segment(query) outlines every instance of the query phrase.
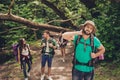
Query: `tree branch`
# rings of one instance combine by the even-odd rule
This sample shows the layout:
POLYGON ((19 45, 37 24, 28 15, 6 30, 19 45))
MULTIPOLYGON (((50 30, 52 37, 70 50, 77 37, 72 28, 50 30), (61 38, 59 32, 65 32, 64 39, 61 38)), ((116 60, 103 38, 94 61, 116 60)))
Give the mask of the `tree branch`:
MULTIPOLYGON (((53 10, 58 16, 64 20, 65 20, 69 19, 65 16, 64 12, 60 11, 54 4, 46 0, 41 0, 41 2, 53 10)), ((72 27, 70 28, 77 29, 79 28, 77 26, 73 24, 71 20, 65 22, 70 26, 72 27)))
POLYGON ((11 8, 12 8, 14 4, 14 0, 12 0, 9 6, 8 10, 8 14, 11 14, 11 8))
POLYGON ((23 28, 27 28, 24 26, 20 27, 18 27, 12 28, 2 32, 0 32, 0 34, 3 34, 10 31, 19 29, 23 28))
POLYGON ((53 20, 48 22, 48 24, 54 22, 66 22, 71 20, 75 20, 79 18, 81 18, 81 16, 77 16, 77 17, 65 20, 53 20))
POLYGON ((60 32, 62 30, 67 31, 71 30, 71 29, 60 27, 46 24, 41 24, 34 22, 31 21, 21 17, 11 14, 12 15, 4 14, 0 13, 0 20, 5 20, 17 22, 25 25, 29 27, 38 28, 42 30, 43 29, 52 30, 50 31, 60 32))

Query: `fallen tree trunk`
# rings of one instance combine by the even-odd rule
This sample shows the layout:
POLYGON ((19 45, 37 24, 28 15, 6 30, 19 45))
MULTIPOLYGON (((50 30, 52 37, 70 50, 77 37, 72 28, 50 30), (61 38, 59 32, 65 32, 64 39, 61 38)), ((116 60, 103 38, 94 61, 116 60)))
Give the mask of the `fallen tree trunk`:
POLYGON ((17 22, 23 24, 27 26, 27 27, 38 28, 42 30, 42 29, 45 30, 45 29, 57 32, 60 32, 62 30, 66 31, 70 31, 71 29, 61 27, 57 26, 55 26, 47 24, 40 24, 29 20, 15 15, 11 14, 4 14, 0 13, 0 20, 4 20, 17 22))

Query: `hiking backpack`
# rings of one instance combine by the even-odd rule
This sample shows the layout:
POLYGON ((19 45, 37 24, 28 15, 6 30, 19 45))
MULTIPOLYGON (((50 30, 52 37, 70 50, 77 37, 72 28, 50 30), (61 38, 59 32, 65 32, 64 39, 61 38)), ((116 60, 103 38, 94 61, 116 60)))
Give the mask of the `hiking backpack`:
MULTIPOLYGON (((12 47, 13 49, 13 53, 15 57, 16 61, 18 61, 18 50, 19 44, 17 43, 15 44, 13 44, 12 47)), ((30 52, 29 45, 27 43, 27 47, 29 51, 29 53, 31 64, 32 62, 32 56, 30 52)))
POLYGON ((16 44, 14 44, 12 45, 13 53, 15 57, 16 61, 18 61, 18 46, 19 46, 17 42, 16 44))
MULTIPOLYGON (((55 51, 52 47, 52 51, 48 53, 51 55, 54 56, 55 55, 55 51)), ((46 50, 46 46, 42 48, 41 53, 44 54, 46 50)), ((54 41, 53 40, 55 39, 51 38, 49 41, 49 43, 55 44, 53 43, 54 41)), ((46 42, 46 40, 44 39, 41 40, 45 42, 45 45, 47 45, 46 42)))
MULTIPOLYGON (((80 42, 81 37, 82 39, 82 35, 78 35, 77 40, 76 38, 74 49, 74 53, 73 64, 78 64, 90 66, 94 66, 94 64, 95 64, 97 60, 104 60, 104 55, 103 54, 96 58, 91 60, 86 64, 87 63, 81 63, 75 59, 75 56, 76 52, 75 54, 76 46, 77 46, 79 42, 82 43, 82 42, 80 42)), ((97 52, 97 51, 94 46, 94 35, 92 33, 90 36, 90 45, 88 46, 91 46, 93 54, 95 52, 97 52)), ((88 45, 87 43, 86 45, 88 45)))

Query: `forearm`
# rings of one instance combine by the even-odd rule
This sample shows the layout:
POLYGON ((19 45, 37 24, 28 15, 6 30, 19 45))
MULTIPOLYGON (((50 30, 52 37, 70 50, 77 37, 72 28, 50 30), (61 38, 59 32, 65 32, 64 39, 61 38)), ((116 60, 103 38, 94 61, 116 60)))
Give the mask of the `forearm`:
POLYGON ((73 40, 75 35, 78 35, 82 32, 80 31, 75 31, 73 32, 66 32, 62 34, 62 37, 67 40, 69 41, 73 40))
POLYGON ((102 45, 100 50, 99 48, 95 55, 95 57, 101 56, 100 55, 105 53, 105 49, 103 45, 102 45))
POLYGON ((41 49, 46 46, 43 44, 40 46, 40 50, 41 49))
POLYGON ((51 46, 51 48, 56 49, 58 47, 56 46, 51 46))
POLYGON ((97 51, 99 52, 96 53, 96 57, 100 56, 100 55, 105 53, 105 48, 102 49, 97 51))
POLYGON ((46 47, 42 45, 41 44, 40 48, 46 47))
POLYGON ((20 64, 20 55, 18 55, 18 61, 20 64))
POLYGON ((58 47, 54 46, 52 47, 55 49, 58 47))
POLYGON ((91 56, 91 58, 96 58, 101 55, 105 52, 105 49, 103 45, 102 44, 96 53, 92 53, 91 56))
POLYGON ((18 48, 18 63, 20 63, 20 52, 18 48))

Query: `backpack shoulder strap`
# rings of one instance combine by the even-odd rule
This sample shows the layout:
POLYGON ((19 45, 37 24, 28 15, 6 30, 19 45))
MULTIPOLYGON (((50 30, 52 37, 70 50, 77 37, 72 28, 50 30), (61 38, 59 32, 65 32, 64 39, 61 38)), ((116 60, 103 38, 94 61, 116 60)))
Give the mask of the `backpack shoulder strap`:
POLYGON ((74 52, 74 56, 75 54, 76 47, 82 37, 82 35, 78 35, 76 41, 75 40, 74 52))
POLYGON ((43 45, 44 42, 46 46, 46 39, 44 38, 43 37, 41 41, 43 45))
POLYGON ((54 46, 56 46, 56 40, 53 38, 51 38, 51 40, 54 46))
POLYGON ((92 50, 93 53, 95 51, 94 42, 94 35, 92 33, 90 36, 90 43, 92 50))
POLYGON ((74 56, 73 54, 74 57, 72 63, 73 61, 73 69, 75 65, 77 60, 76 59, 75 57, 76 53, 76 46, 77 46, 79 42, 82 37, 81 35, 78 35, 76 41, 75 40, 74 51, 74 56))
POLYGON ((29 55, 31 55, 30 50, 29 44, 26 44, 27 47, 29 52, 29 55))
POLYGON ((75 43, 75 49, 77 45, 82 37, 82 35, 78 35, 76 40, 75 43))

